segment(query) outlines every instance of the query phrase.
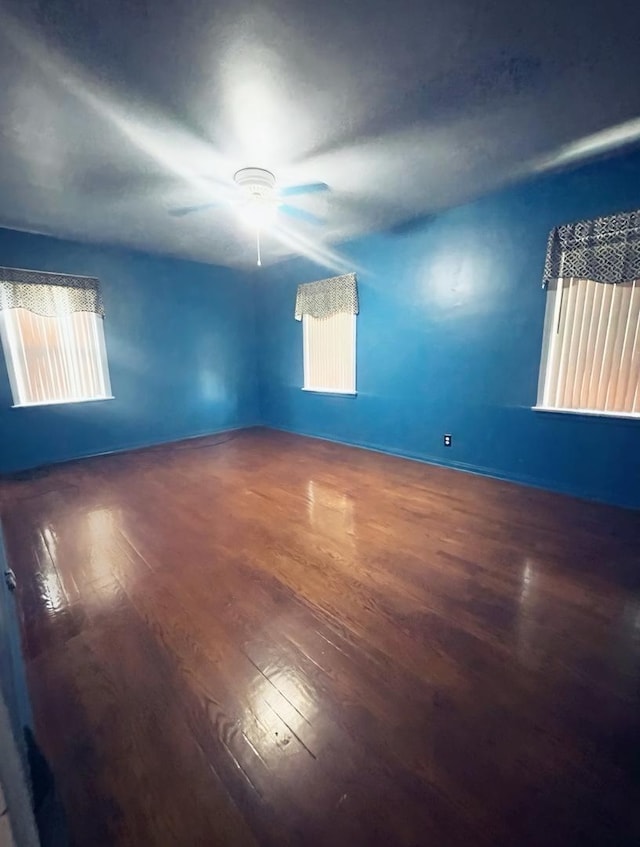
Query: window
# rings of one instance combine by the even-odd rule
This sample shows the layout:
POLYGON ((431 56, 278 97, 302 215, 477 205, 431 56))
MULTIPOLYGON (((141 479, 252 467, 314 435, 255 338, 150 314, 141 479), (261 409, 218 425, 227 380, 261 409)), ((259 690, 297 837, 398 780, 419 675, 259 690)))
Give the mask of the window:
POLYGON ((303 322, 303 348, 304 390, 343 394, 356 394, 356 317, 359 311, 359 304, 356 277, 353 272, 341 276, 299 285, 296 293, 295 318, 303 322))
MULTIPOLYGON (((103 399, 111 397, 99 292, 90 290, 89 284, 97 281, 83 281, 82 287, 68 286, 57 280, 52 284, 37 284, 6 281, 7 273, 0 277, 0 332, 15 406, 41 405, 103 399)), ((35 276, 38 272, 9 271, 11 275, 28 274, 35 276)))
POLYGON ((537 408, 640 417, 640 279, 633 282, 599 282, 576 278, 549 280, 537 408))
POLYGON ((318 318, 305 314, 303 318, 304 389, 326 392, 352 394, 356 392, 355 362, 356 356, 356 314, 338 313, 325 317, 318 318))

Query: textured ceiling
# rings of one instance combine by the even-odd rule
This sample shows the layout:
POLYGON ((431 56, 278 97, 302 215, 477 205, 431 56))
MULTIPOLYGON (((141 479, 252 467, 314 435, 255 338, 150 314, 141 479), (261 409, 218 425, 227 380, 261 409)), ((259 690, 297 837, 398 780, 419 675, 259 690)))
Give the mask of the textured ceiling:
POLYGON ((332 243, 373 230, 386 228, 465 200, 522 175, 555 166, 640 137, 640 2, 537 0, 317 0, 244 2, 235 0, 0 0, 0 221, 2 225, 95 242, 117 244, 239 267, 254 261, 253 239, 226 204, 178 219, 168 213, 169 208, 224 199, 236 168, 252 164, 273 170, 281 184, 323 181, 331 190, 291 201, 324 218, 322 226, 282 217, 264 249, 271 260, 298 251, 321 256, 332 243))

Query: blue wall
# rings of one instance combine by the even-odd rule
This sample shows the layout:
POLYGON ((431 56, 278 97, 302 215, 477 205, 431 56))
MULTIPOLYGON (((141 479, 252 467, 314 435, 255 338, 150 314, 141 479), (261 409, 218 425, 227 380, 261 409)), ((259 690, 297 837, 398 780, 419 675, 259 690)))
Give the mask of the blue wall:
POLYGON ((559 223, 640 207, 640 155, 632 155, 524 184, 422 221, 394 233, 378 234, 342 245, 341 251, 358 274, 361 311, 358 321, 357 354, 357 399, 302 392, 302 326, 292 318, 296 284, 332 275, 327 269, 296 258, 255 277, 262 327, 260 369, 261 415, 266 425, 375 448, 624 505, 640 507, 640 421, 533 412, 530 407, 535 404, 545 303, 541 280, 548 231, 559 223), (442 433, 453 433, 453 447, 443 447, 442 433))
POLYGON ((548 230, 558 223, 640 206, 640 153, 524 184, 393 232, 374 235, 343 245, 340 250, 358 272, 361 308, 358 324, 358 397, 333 397, 302 392, 301 325, 292 318, 296 284, 330 275, 330 271, 299 258, 250 275, 199 264, 77 244, 0 229, 0 264, 98 276, 102 281, 106 310, 105 331, 114 401, 12 410, 6 369, 0 356, 0 473, 91 454, 161 442, 258 423, 357 444, 629 506, 640 507, 640 422, 534 412, 545 302, 540 282, 548 230), (259 310, 261 335, 254 334, 254 302, 259 310), (442 433, 453 433, 453 448, 442 446, 442 433))
POLYGON ((249 280, 245 275, 206 265, 84 245, 8 230, 0 230, 0 265, 97 276, 101 280, 106 311, 105 334, 112 388, 115 399, 88 403, 14 409, 4 359, 0 354, 0 473, 71 458, 183 438, 256 423, 258 418, 252 302, 249 280))

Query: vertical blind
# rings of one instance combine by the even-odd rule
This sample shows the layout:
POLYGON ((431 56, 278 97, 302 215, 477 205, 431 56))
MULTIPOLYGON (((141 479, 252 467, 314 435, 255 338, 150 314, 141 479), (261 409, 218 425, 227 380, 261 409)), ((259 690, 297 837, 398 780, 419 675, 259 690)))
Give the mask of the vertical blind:
POLYGON ((0 316, 3 334, 3 343, 15 405, 25 405, 68 402, 106 398, 111 396, 102 318, 91 312, 76 312, 60 317, 42 316, 22 308, 4 310, 0 316))
POLYGON ((308 390, 325 391, 335 393, 356 393, 356 315, 343 312, 339 312, 325 317, 314 317, 309 314, 303 314, 303 342, 304 388, 308 390))
POLYGON ((612 284, 583 279, 566 278, 558 280, 550 287, 543 354, 543 380, 538 404, 545 408, 604 412, 614 414, 640 414, 640 280, 612 284))

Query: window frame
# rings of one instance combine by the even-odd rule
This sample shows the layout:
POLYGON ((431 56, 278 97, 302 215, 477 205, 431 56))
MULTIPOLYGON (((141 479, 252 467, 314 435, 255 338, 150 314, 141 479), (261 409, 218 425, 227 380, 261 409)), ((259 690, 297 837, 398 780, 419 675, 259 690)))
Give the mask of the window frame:
MULTIPOLYGON (((21 385, 25 378, 25 374, 19 374, 18 369, 16 352, 20 343, 19 338, 15 335, 16 329, 8 315, 18 309, 1 309, 0 314, 0 339, 12 397, 12 409, 37 407, 67 405, 115 399, 112 391, 103 321, 102 317, 87 312, 102 323, 96 325, 101 331, 95 333, 96 346, 99 359, 97 363, 105 390, 105 394, 82 397, 78 396, 32 401, 22 401, 21 396, 25 393, 21 385)), ((62 317, 58 316, 50 318, 57 320, 69 320, 70 316, 62 317)), ((22 354, 26 362, 27 356, 26 349, 22 354)))

